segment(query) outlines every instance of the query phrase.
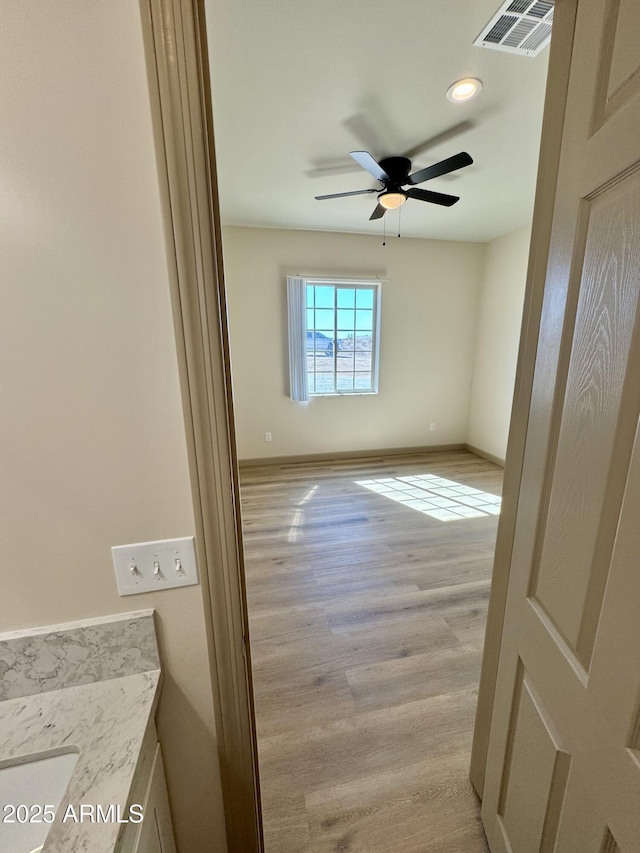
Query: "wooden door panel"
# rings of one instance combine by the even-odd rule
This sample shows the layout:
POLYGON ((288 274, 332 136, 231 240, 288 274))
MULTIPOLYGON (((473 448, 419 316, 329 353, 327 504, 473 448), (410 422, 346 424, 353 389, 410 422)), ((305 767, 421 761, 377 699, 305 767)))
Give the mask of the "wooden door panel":
POLYGON ((607 0, 606 31, 598 75, 598 93, 594 111, 596 119, 594 130, 640 91, 640 53, 637 42, 637 34, 640 30, 640 6, 636 0, 607 0))
POLYGON ((585 782, 584 771, 581 767, 579 760, 574 760, 572 770, 568 783, 565 799, 562 805, 561 820, 557 835, 555 853, 603 853, 603 842, 606 836, 606 826, 599 807, 591 808, 585 808, 585 804, 589 798, 589 786, 585 782))
MULTIPOLYGON (((589 677, 589 692, 603 713, 606 708, 607 725, 620 747, 626 751, 632 779, 640 775, 640 641, 638 627, 640 620, 640 517, 638 510, 640 503, 640 418, 637 418, 634 443, 619 523, 589 677)), ((638 805, 640 802, 640 777, 636 791, 638 805)), ((638 835, 640 840, 640 823, 638 823, 638 835)), ((635 810, 640 814, 640 804, 635 810)))
POLYGON ((612 835, 610 829, 607 827, 605 830, 605 835, 602 842, 601 849, 600 853, 620 853, 620 849, 615 839, 612 835))
MULTIPOLYGON (((540 853, 601 853, 611 845, 607 832, 620 842, 625 853, 640 850, 640 712, 639 702, 640 644, 638 640, 638 615, 640 611, 640 573, 637 560, 640 553, 640 528, 637 509, 640 504, 640 423, 639 419, 604 601, 602 618, 590 672, 588 676, 537 602, 529 597, 521 613, 519 653, 515 689, 500 781, 497 822, 485 820, 492 849, 526 853, 532 839, 540 853)), ((487 793, 483 810, 493 794, 487 793)))
POLYGON ((634 0, 577 0, 577 14, 555 208, 511 561, 511 568, 481 813, 492 852, 503 853, 640 853, 640 378, 640 2, 634 0))
POLYGON ((511 848, 526 853, 539 853, 553 850, 557 833, 558 821, 570 764, 570 756, 561 748, 548 716, 521 666, 510 735, 510 746, 504 771, 499 810, 503 835, 511 848))
POLYGON ((640 281, 640 178, 637 174, 590 201, 582 275, 556 453, 544 536, 534 594, 586 669, 589 665, 622 494, 620 478, 611 478, 614 448, 616 452, 615 464, 627 467, 631 447, 633 416, 627 418, 627 424, 619 424, 620 412, 630 412, 623 398, 636 319, 640 281))

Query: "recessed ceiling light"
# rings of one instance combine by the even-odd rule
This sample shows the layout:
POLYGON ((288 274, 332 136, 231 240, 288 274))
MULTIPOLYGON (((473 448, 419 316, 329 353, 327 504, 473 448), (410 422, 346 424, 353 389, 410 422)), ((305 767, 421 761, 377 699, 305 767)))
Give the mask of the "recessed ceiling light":
POLYGON ((467 101, 478 95, 482 88, 482 82, 476 78, 464 78, 451 85, 447 91, 447 98, 453 102, 458 102, 467 101))

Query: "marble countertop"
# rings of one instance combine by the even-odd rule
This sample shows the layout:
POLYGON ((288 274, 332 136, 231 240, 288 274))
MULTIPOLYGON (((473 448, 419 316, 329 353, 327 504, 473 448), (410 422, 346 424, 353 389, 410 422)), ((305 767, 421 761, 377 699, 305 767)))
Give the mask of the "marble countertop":
POLYGON ((96 823, 62 819, 71 804, 77 813, 79 804, 101 805, 104 809, 113 804, 126 816, 135 777, 144 753, 145 736, 153 729, 161 678, 152 613, 147 612, 106 620, 105 635, 101 635, 101 623, 91 619, 86 625, 59 626, 30 635, 24 632, 0 637, 0 667, 4 663, 4 695, 15 691, 17 683, 28 694, 0 700, 0 765, 67 752, 78 752, 78 760, 45 842, 43 853, 80 853, 113 853, 125 824, 114 822, 96 823), (96 644, 90 655, 83 656, 77 649, 86 648, 88 643, 96 644), (143 657, 130 651, 136 644, 149 652, 143 657), (23 645, 27 639, 31 657, 26 664, 23 645), (40 677, 40 692, 33 691, 40 677), (109 666, 98 663, 108 659, 112 662, 109 666), (149 639, 151 631, 153 635, 153 652, 149 639), (119 654, 120 664, 112 664, 119 654))

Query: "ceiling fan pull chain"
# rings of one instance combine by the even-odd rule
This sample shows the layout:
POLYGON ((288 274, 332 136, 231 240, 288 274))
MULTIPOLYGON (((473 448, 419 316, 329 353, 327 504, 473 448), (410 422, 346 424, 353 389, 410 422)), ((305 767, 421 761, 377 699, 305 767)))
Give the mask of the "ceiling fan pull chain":
POLYGON ((402 207, 401 207, 399 208, 398 209, 398 238, 402 237, 401 236, 401 215, 402 207))
POLYGON ((383 217, 383 244, 382 242, 383 247, 386 246, 386 221, 383 217))

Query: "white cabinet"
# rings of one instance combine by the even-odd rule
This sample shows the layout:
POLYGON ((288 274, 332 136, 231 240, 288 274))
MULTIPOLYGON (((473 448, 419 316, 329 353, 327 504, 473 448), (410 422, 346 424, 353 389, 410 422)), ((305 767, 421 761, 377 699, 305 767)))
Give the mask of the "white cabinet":
POLYGON ((138 833, 132 849, 134 853, 177 853, 174 837, 161 752, 159 742, 156 746, 150 775, 143 801, 143 810, 144 818, 138 829, 138 833))

